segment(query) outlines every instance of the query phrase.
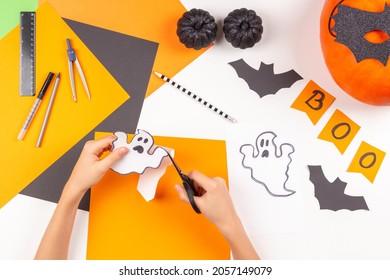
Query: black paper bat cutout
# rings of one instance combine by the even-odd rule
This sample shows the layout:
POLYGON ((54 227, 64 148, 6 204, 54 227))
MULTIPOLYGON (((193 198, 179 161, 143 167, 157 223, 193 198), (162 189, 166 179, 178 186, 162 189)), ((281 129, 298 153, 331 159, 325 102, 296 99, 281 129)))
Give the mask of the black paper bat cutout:
POLYGON ((369 210, 369 209, 365 201, 364 197, 360 196, 349 196, 344 193, 347 183, 343 182, 338 178, 332 183, 327 180, 324 174, 321 166, 308 166, 310 173, 310 181, 314 184, 315 190, 315 195, 320 205, 320 209, 326 209, 336 211, 342 209, 347 209, 352 211, 357 210, 369 210))
POLYGON ((350 49, 358 63, 363 60, 371 58, 380 61, 385 66, 386 66, 390 53, 390 40, 387 40, 381 43, 376 44, 370 42, 365 39, 366 34, 372 31, 382 31, 390 35, 390 9, 386 2, 385 4, 383 12, 369 12, 353 8, 339 4, 337 13, 331 17, 335 20, 335 26, 331 29, 336 32, 336 39, 335 41, 344 45, 350 49))
POLYGON ((260 98, 271 94, 275 94, 282 88, 286 88, 291 87, 294 83, 303 78, 293 70, 288 71, 283 73, 275 74, 273 69, 274 64, 266 64, 262 62, 258 70, 254 69, 246 63, 243 59, 239 59, 239 60, 228 63, 236 70, 238 76, 244 80, 245 80, 251 90, 255 91, 259 96, 260 98))

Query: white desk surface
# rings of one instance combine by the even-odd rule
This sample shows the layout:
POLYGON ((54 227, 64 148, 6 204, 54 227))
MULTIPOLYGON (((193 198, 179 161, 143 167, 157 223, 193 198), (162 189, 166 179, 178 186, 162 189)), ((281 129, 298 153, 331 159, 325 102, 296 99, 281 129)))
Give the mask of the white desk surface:
MULTIPOLYGON (((345 172, 361 141, 366 141, 389 153, 390 134, 387 129, 390 118, 390 109, 386 107, 374 107, 358 102, 345 93, 335 84, 326 68, 322 55, 319 38, 319 19, 324 1, 313 0, 233 1, 181 0, 186 9, 201 8, 210 12, 216 19, 219 25, 219 36, 214 46, 174 77, 178 81, 211 102, 217 104, 241 123, 260 124, 265 112, 270 112, 287 119, 295 118, 302 132, 296 141, 308 150, 302 166, 303 182, 296 190, 302 195, 304 222, 301 231, 272 234, 251 234, 251 239, 263 259, 390 259, 390 253, 390 186, 387 174, 389 159, 385 158, 374 184, 369 183, 362 175, 345 172), (320 210, 318 202, 314 196, 314 188, 309 180, 307 164, 321 164, 330 182, 337 178, 354 183, 347 186, 346 192, 350 195, 364 196, 371 211, 356 211, 342 210, 338 211, 320 210), (291 88, 283 89, 271 98, 259 98, 234 71, 227 63, 242 58, 253 67, 258 67, 261 61, 274 64, 276 73, 295 69, 304 79, 295 83, 291 88), (230 11, 243 7, 254 9, 263 19, 264 33, 261 42, 250 49, 242 50, 233 48, 221 35, 223 20, 230 11), (289 108, 309 80, 313 80, 337 98, 335 102, 316 125, 312 125, 305 114, 289 108), (336 107, 341 110, 361 126, 361 130, 345 153, 341 156, 331 143, 316 139, 336 107)), ((169 85, 164 85, 145 100, 138 127, 157 135, 217 139, 226 139, 226 132, 234 125, 222 119, 174 91, 169 85)), ((0 259, 32 259, 56 204, 18 195, 0 210, 0 259)), ((79 209, 70 246, 70 259, 85 259, 88 223, 88 213, 79 209)), ((240 210, 239 214, 244 218, 254 213, 247 210, 240 210)))

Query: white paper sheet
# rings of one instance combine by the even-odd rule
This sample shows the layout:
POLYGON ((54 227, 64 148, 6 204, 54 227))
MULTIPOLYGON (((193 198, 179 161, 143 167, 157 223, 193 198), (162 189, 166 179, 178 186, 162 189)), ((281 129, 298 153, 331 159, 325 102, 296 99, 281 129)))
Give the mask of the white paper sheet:
POLYGON ((246 229, 250 235, 277 233, 297 232, 303 230, 304 220, 302 192, 300 189, 304 165, 300 161, 303 152, 298 145, 297 125, 271 120, 267 123, 252 125, 237 124, 228 131, 227 142, 227 149, 230 191, 233 201, 246 229))

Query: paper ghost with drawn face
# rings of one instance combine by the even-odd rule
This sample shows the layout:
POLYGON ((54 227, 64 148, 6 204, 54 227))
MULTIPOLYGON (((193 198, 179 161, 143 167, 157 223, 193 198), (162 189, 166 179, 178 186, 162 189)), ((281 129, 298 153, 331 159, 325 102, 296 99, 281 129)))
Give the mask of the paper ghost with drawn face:
POLYGON ((292 160, 290 155, 295 151, 294 147, 291 144, 285 143, 278 148, 274 141, 277 135, 271 131, 267 131, 260 134, 257 138, 255 147, 250 144, 241 145, 240 151, 243 156, 242 164, 244 168, 250 169, 252 179, 256 182, 264 186, 268 193, 273 196, 280 197, 284 197, 289 196, 295 193, 293 190, 287 189, 286 184, 289 178, 288 174, 289 166, 292 160))
POLYGON ((161 147, 153 148, 154 142, 153 137, 147 132, 143 130, 138 129, 136 134, 133 137, 130 143, 127 142, 127 134, 123 132, 116 132, 113 134, 117 136, 117 140, 114 141, 112 151, 120 147, 126 147, 130 150, 124 157, 113 165, 111 169, 121 174, 128 174, 132 173, 143 174, 146 168, 152 168, 154 169, 159 167, 163 159, 163 158, 167 156, 167 151, 161 147))

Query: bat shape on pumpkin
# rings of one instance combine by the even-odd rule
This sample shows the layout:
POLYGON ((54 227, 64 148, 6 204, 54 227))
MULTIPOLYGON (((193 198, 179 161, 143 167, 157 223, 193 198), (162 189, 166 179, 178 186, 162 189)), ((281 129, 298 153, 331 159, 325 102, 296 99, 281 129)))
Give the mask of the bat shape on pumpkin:
POLYGON ((369 210, 369 209, 363 196, 349 196, 344 193, 347 183, 343 182, 338 178, 333 182, 328 181, 324 174, 321 166, 308 166, 310 173, 310 180, 313 184, 315 189, 315 195, 320 205, 320 209, 326 209, 335 211, 343 209, 347 209, 352 211, 357 210, 369 210))
POLYGON ((380 43, 372 43, 365 38, 365 35, 373 31, 382 31, 387 34, 390 34, 390 8, 387 3, 385 3, 383 12, 373 12, 365 11, 339 4, 337 13, 331 17, 335 20, 335 26, 331 29, 336 32, 336 39, 335 41, 344 45, 350 49, 358 63, 359 61, 370 58, 378 60, 385 66, 386 66, 390 53, 390 39, 380 43))
POLYGON ((228 63, 236 70, 238 77, 243 79, 248 85, 250 89, 256 92, 259 96, 261 98, 267 95, 273 95, 277 93, 281 88, 286 88, 290 87, 297 81, 303 79, 300 75, 293 70, 277 74, 274 73, 274 64, 266 64, 262 62, 258 70, 255 69, 248 65, 243 59, 239 59, 239 60, 228 63))

